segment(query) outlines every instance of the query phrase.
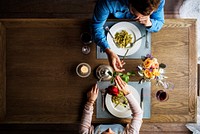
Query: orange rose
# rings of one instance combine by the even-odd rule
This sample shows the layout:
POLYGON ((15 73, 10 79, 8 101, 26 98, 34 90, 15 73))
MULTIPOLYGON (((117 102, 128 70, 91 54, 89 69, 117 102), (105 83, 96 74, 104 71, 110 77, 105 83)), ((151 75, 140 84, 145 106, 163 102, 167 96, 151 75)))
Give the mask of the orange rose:
POLYGON ((153 72, 152 72, 154 76, 159 76, 160 74, 159 70, 157 69, 153 69, 153 72))
POLYGON ((154 61, 149 58, 147 58, 143 63, 144 68, 150 68, 152 66, 153 62, 154 61))
POLYGON ((145 71, 144 69, 144 74, 146 78, 152 78, 153 77, 153 73, 148 69, 146 69, 145 71))
POLYGON ((152 61, 153 61, 152 68, 159 68, 159 64, 156 58, 153 58, 152 61))

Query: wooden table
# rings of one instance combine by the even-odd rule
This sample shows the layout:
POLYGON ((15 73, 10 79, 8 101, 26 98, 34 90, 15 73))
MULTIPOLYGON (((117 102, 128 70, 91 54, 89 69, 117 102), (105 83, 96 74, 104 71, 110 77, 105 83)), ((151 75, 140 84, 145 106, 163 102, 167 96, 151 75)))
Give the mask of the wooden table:
MULTIPOLYGON (((88 29, 89 20, 73 19, 1 19, 0 22, 0 63, 0 115, 1 123, 79 123, 82 115, 82 109, 85 103, 86 97, 86 93, 97 80, 94 74, 96 67, 101 64, 108 64, 108 60, 96 60, 96 44, 90 44, 91 52, 88 56, 81 53, 81 48, 83 45, 80 40, 80 34, 88 29), (80 62, 87 62, 92 67, 92 74, 87 78, 81 78, 76 75, 75 68, 80 62)), ((159 61, 167 64, 166 73, 169 81, 172 81, 175 85, 175 89, 169 92, 170 97, 168 101, 160 103, 156 100, 155 95, 157 88, 152 82, 152 117, 148 120, 144 120, 144 123, 177 123, 196 122, 196 105, 197 83, 197 65, 195 29, 196 20, 167 19, 165 24, 161 31, 152 34, 152 52, 153 56, 158 58, 159 61)), ((93 119, 93 123, 112 122, 124 123, 129 121, 129 119, 96 119, 94 112, 93 119)), ((126 60, 126 70, 129 70, 141 63, 141 60, 126 60)), ((137 77, 131 80, 139 80, 137 77)), ((167 126, 160 124, 163 128, 167 126)))

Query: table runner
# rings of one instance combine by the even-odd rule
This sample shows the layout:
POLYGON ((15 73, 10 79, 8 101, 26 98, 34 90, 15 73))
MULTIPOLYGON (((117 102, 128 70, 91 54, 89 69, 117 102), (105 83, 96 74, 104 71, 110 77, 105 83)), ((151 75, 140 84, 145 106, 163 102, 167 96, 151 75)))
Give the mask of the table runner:
MULTIPOLYGON (((144 98, 143 101, 143 109, 144 113, 143 114, 143 118, 146 118, 147 119, 151 117, 151 82, 147 82, 140 84, 137 83, 139 82, 129 82, 128 84, 132 86, 138 91, 139 95, 140 95, 141 88, 145 89, 143 91, 144 98)), ((106 104, 105 107, 105 111, 102 110, 102 99, 101 92, 99 91, 98 97, 96 103, 96 118, 118 118, 114 116, 110 113, 109 112, 106 107, 106 104)), ((110 81, 104 81, 102 82, 98 82, 98 86, 100 90, 102 89, 103 89, 107 88, 110 84, 110 81)), ((131 118, 133 117, 128 117, 131 118)))
MULTIPOLYGON (((130 21, 130 23, 132 23, 136 25, 140 31, 141 33, 141 35, 145 35, 146 35, 144 38, 143 36, 142 41, 142 42, 141 46, 137 52, 131 55, 127 56, 126 55, 126 59, 141 59, 141 57, 148 55, 146 54, 151 54, 151 33, 146 34, 146 30, 144 26, 134 21, 130 21), (146 46, 146 40, 147 38, 147 41, 149 42, 148 49, 146 46), (146 36, 148 37, 146 38, 146 37, 146 36)), ((103 50, 102 52, 99 46, 97 46, 97 59, 107 59, 107 56, 105 52, 104 54, 103 50)), ((109 26, 110 27, 116 23, 117 22, 107 22, 106 21, 105 26, 109 26)), ((120 56, 118 57, 122 58, 124 57, 120 56)), ((106 34, 107 36, 107 31, 106 34)))

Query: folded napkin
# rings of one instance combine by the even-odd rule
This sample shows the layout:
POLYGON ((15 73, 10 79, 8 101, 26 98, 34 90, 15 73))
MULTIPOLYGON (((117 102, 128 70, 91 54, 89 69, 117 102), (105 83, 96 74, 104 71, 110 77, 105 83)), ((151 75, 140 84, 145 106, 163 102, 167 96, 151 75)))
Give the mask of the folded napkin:
POLYGON ((187 123, 189 124, 186 124, 186 126, 189 130, 193 132, 193 134, 200 134, 200 124, 191 123, 187 123))

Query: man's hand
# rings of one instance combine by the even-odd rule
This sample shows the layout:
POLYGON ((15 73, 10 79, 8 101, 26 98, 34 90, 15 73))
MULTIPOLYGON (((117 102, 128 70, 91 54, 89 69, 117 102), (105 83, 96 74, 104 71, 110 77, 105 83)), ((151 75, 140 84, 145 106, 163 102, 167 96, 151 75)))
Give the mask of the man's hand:
POLYGON ((119 55, 117 55, 109 49, 106 49, 106 53, 108 57, 109 62, 110 64, 116 72, 122 72, 126 70, 123 68, 123 65, 126 63, 123 61, 121 61, 119 57, 117 56, 119 55))
POLYGON ((140 24, 142 24, 147 27, 151 27, 152 25, 152 23, 150 19, 150 16, 141 16, 143 17, 138 17, 133 20, 137 20, 140 24))

